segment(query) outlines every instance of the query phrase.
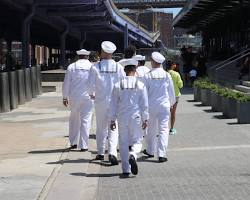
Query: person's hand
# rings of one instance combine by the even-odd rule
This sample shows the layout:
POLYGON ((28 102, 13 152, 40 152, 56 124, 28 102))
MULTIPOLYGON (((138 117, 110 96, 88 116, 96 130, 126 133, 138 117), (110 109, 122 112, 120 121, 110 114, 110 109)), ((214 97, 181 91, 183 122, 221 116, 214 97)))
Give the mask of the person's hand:
POLYGON ((68 99, 63 99, 63 104, 66 108, 67 107, 69 103, 68 99))
POLYGON ((145 130, 148 126, 148 121, 146 119, 142 124, 142 129, 145 130))
POLYGON ((110 126, 110 128, 113 132, 116 128, 116 122, 115 121, 111 121, 110 126))
POLYGON ((91 100, 95 100, 95 95, 89 95, 91 100))

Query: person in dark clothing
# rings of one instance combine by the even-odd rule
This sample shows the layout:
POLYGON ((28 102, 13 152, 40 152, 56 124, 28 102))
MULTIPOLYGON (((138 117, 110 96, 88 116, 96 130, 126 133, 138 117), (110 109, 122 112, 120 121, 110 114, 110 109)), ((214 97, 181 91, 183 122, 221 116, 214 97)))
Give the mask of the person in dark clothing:
POLYGON ((206 76, 207 71, 206 64, 206 58, 203 53, 204 52, 200 52, 197 56, 197 77, 202 77, 206 76))
POLYGON ((240 70, 239 79, 242 79, 243 76, 248 75, 250 76, 249 71, 250 73, 250 56, 246 57, 243 63, 243 65, 241 69, 240 70))
POLYGON ((136 51, 136 47, 132 45, 131 45, 127 47, 124 52, 124 58, 129 59, 127 58, 131 58, 135 55, 136 51))
POLYGON ((192 68, 193 68, 194 64, 195 55, 192 51, 192 47, 190 46, 188 47, 186 52, 184 52, 183 57, 183 64, 184 62, 183 69, 184 75, 185 85, 188 85, 189 78, 187 77, 189 77, 189 73, 192 68))

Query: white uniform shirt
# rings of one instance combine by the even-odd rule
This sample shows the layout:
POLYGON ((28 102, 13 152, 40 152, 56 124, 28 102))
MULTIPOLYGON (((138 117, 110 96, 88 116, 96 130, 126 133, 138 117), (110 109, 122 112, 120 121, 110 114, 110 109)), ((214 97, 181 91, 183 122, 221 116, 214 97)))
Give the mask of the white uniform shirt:
POLYGON ((104 59, 92 66, 91 71, 90 69, 89 84, 89 94, 91 95, 95 95, 95 103, 105 102, 109 103, 111 98, 111 94, 115 83, 119 81, 120 79, 121 78, 125 76, 125 74, 124 70, 122 66, 111 59, 107 60, 108 59, 104 59))
POLYGON ((126 76, 118 82, 115 85, 113 90, 112 95, 110 106, 110 111, 109 115, 110 119, 111 120, 115 121, 117 118, 123 122, 121 123, 128 125, 130 119, 131 120, 141 118, 142 122, 149 119, 148 108, 148 100, 147 91, 145 86, 137 77, 131 76, 126 76))
POLYGON ((144 66, 139 66, 138 68, 137 66, 136 73, 137 71, 137 76, 141 78, 145 76, 145 74, 146 74, 151 71, 150 70, 148 67, 144 66))
POLYGON ((190 71, 189 74, 190 77, 196 77, 197 75, 197 71, 193 69, 193 70, 190 71))
POLYGON ((173 83, 172 79, 169 73, 168 73, 161 68, 153 68, 149 73, 145 75, 145 83, 148 91, 149 103, 149 108, 150 112, 155 110, 153 109, 160 110, 156 108, 168 108, 174 105, 175 101, 175 95, 173 83))
POLYGON ((64 80, 63 87, 63 98, 84 98, 89 99, 88 88, 88 80, 90 69, 92 65, 90 61, 86 59, 80 59, 74 63, 70 64, 67 69, 64 80))

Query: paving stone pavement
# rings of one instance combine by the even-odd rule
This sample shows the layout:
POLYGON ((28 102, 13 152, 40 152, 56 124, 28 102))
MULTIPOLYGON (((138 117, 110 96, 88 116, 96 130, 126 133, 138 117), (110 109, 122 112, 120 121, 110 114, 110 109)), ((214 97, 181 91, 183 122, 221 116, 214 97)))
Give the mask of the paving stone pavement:
POLYGON ((238 125, 236 119, 226 119, 219 113, 212 112, 210 107, 201 106, 199 102, 192 102, 192 89, 184 89, 177 111, 177 118, 176 127, 178 132, 175 136, 170 136, 168 156, 169 161, 165 163, 158 163, 156 158, 146 159, 141 153, 138 160, 139 174, 126 179, 121 177, 121 164, 111 167, 107 160, 107 155, 103 162, 93 160, 96 155, 95 130, 95 123, 93 123, 90 140, 89 152, 65 151, 68 140, 65 136, 68 129, 68 111, 61 104, 61 93, 51 93, 45 94, 40 97, 10 113, 0 115, 0 126, 1 130, 0 139, 0 199, 7 200, 29 200, 33 199, 62 200, 95 200, 139 199, 200 200, 248 200, 250 196, 250 125, 238 125))
POLYGON ((145 199, 196 200, 245 200, 250 199, 250 161, 249 157, 250 153, 250 125, 238 125, 235 119, 224 119, 221 113, 215 113, 211 112, 210 107, 202 107, 200 103, 192 102, 191 90, 185 89, 178 108, 176 127, 178 131, 176 135, 170 136, 168 157, 169 161, 166 163, 157 163, 156 158, 150 159, 145 159, 142 154, 138 162, 139 166, 139 174, 135 177, 124 179, 119 176, 121 172, 121 166, 111 167, 101 166, 99 173, 100 177, 98 183, 97 196, 97 200, 126 199, 136 200, 145 199))

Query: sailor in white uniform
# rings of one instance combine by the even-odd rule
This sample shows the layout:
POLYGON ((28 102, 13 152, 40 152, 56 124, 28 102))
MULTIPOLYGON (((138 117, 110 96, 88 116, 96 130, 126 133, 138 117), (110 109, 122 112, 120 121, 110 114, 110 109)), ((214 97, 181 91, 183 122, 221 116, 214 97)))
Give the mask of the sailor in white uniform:
POLYGON ((169 125, 170 108, 174 105, 175 101, 175 95, 174 88, 171 76, 163 69, 161 65, 165 60, 164 56, 158 52, 153 52, 151 61, 152 69, 145 77, 145 83, 148 91, 149 105, 149 117, 150 115, 149 123, 148 132, 146 136, 146 140, 147 148, 142 152, 150 157, 154 157, 156 151, 159 161, 160 162, 166 162, 167 160, 166 154, 168 145, 169 125))
POLYGON ((148 102, 147 91, 144 84, 135 75, 136 71, 137 61, 133 59, 127 59, 126 62, 124 61, 126 76, 116 83, 113 89, 109 115, 110 117, 110 128, 115 131, 116 127, 116 119, 118 120, 119 140, 119 145, 120 153, 122 164, 122 170, 124 175, 128 176, 132 172, 135 176, 138 172, 138 167, 136 162, 137 154, 141 151, 142 145, 142 138, 141 130, 147 128, 147 122, 149 118, 148 109, 148 102), (131 145, 131 150, 129 153, 129 145, 131 145), (129 142, 132 141, 132 144, 129 142))
POLYGON ((90 99, 88 92, 88 84, 89 71, 92 65, 88 59, 90 52, 84 49, 77 51, 79 58, 76 62, 69 65, 67 69, 63 85, 63 103, 66 107, 69 105, 71 111, 69 121, 69 138, 71 147, 69 148, 73 149, 78 147, 83 151, 88 151, 88 145, 90 126, 93 109, 93 100, 90 99))
POLYGON ((136 55, 132 58, 138 61, 138 66, 136 71, 136 75, 141 78, 145 76, 145 74, 146 74, 151 70, 146 66, 145 65, 145 56, 140 55, 136 55))
POLYGON ((101 55, 101 61, 92 66, 90 71, 89 82, 90 87, 89 88, 89 94, 93 100, 94 98, 95 100, 96 124, 97 124, 96 137, 98 154, 96 157, 97 160, 104 160, 105 149, 107 138, 108 140, 108 144, 109 160, 113 166, 118 164, 117 155, 118 133, 117 131, 112 131, 109 129, 108 112, 109 107, 111 99, 111 94, 115 83, 121 78, 125 76, 125 73, 123 67, 112 59, 112 55, 116 48, 115 44, 109 41, 104 41, 101 45, 102 50, 101 55))

